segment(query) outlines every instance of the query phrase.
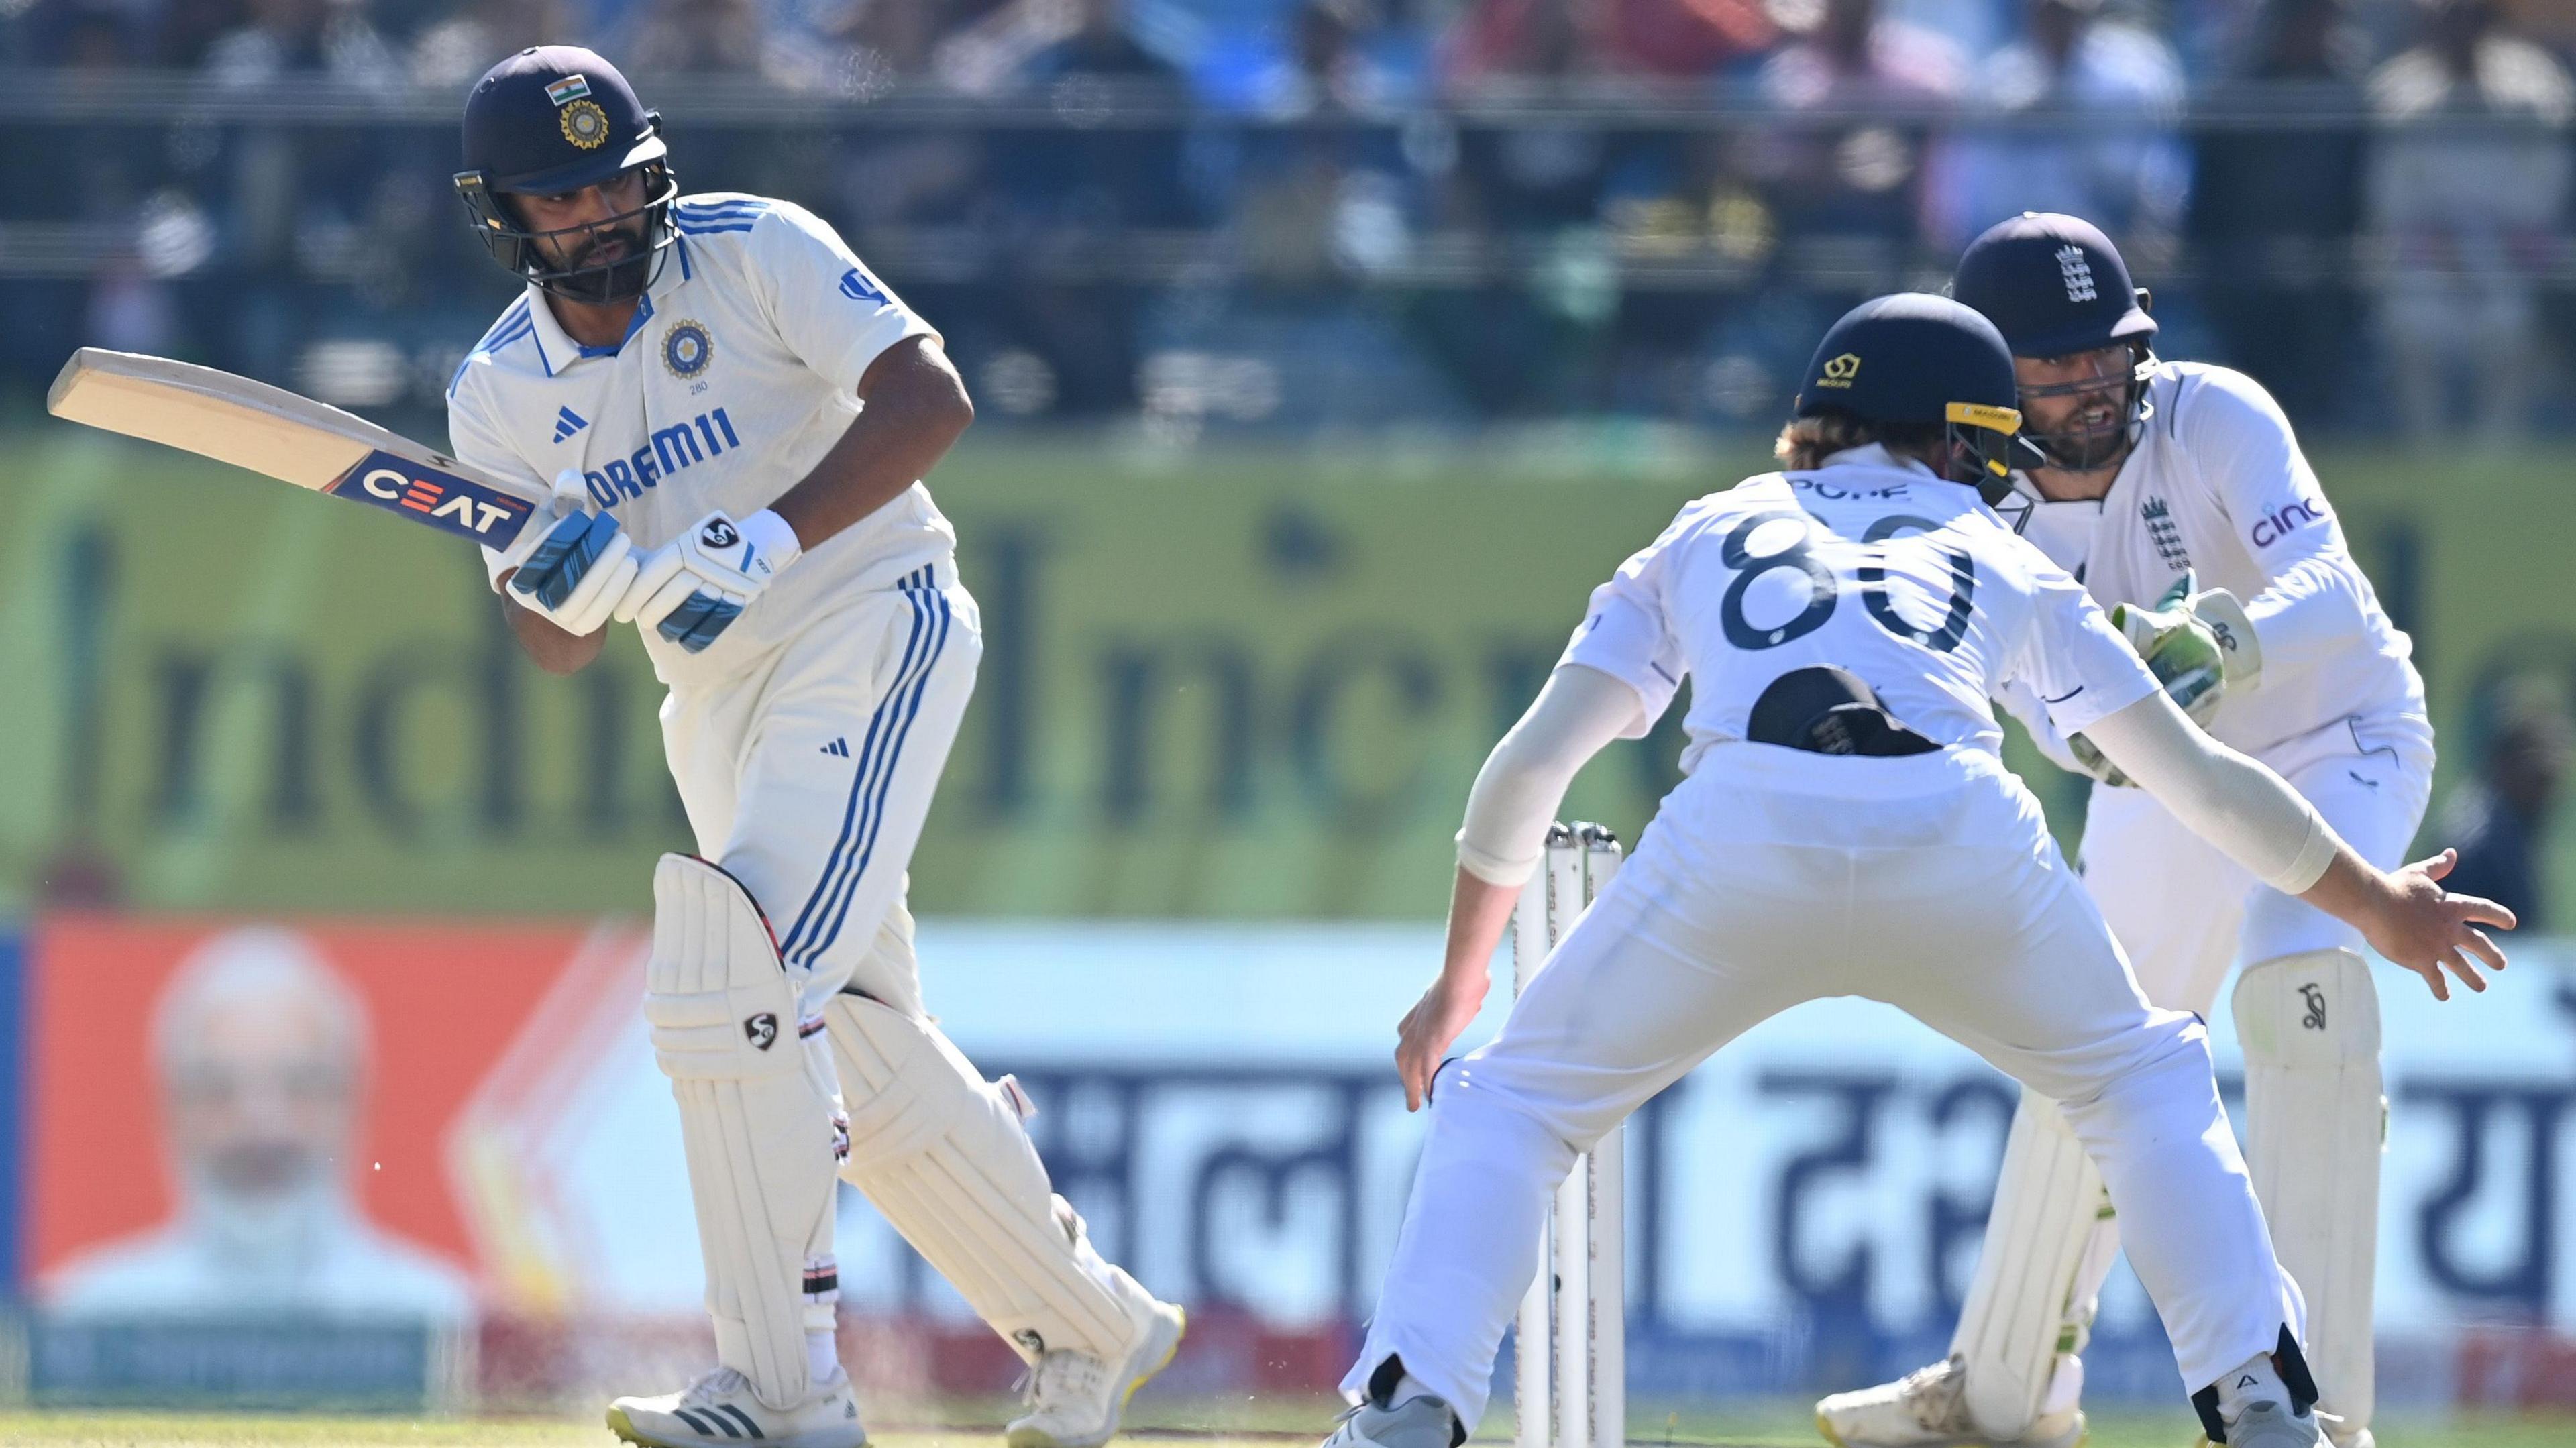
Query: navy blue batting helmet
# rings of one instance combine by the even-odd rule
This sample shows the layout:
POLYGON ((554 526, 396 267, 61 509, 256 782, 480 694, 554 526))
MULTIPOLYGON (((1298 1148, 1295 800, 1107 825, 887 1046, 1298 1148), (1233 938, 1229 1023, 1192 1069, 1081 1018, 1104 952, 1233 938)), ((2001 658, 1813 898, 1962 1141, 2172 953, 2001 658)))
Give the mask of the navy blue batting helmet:
POLYGON ((674 234, 667 212, 676 195, 659 113, 647 110, 617 68, 589 49, 573 46, 530 46, 498 63, 478 81, 467 99, 462 130, 462 169, 453 178, 477 234, 501 266, 567 298, 594 302, 620 299, 642 292, 674 234), (611 217, 551 232, 531 231, 507 198, 516 195, 564 195, 609 182, 638 167, 647 172, 643 204, 611 217), (628 242, 608 259, 590 261, 600 238, 588 233, 620 233, 628 242), (553 255, 536 244, 542 237, 554 239, 553 255))
MULTIPOLYGON (((2149 412, 2145 391, 2155 363, 2151 342, 2159 327, 2149 312, 2151 294, 2135 285, 2116 247, 2097 227, 2072 215, 2028 212, 1990 228, 1967 248, 1956 268, 1950 294, 1994 321, 2016 357, 2060 358, 2125 346, 2131 354, 2126 367, 2127 405, 2113 422, 2075 427, 2031 439, 2056 465, 2082 471, 2106 467, 2132 443, 2149 412)), ((2101 390, 2121 378, 2110 373, 2103 378, 2024 390, 2023 400, 2101 390)))
POLYGON ((2011 352, 1996 325, 1969 307, 1940 296, 1907 292, 1875 299, 1850 311, 1828 331, 1807 368, 1794 411, 1801 417, 1839 414, 1896 429, 1945 429, 1953 448, 1952 480, 1976 484, 1990 499, 2000 496, 2016 461, 2014 450, 2021 422, 2011 352))

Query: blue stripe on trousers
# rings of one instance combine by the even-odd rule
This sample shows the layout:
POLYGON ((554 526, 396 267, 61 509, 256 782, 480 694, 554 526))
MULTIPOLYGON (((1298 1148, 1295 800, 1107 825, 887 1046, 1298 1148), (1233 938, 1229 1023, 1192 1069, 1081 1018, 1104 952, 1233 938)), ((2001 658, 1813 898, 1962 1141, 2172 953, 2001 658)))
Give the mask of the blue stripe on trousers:
POLYGON ((887 753, 887 762, 870 803, 854 865, 847 872, 837 903, 830 907, 831 922, 821 939, 805 948, 805 957, 808 964, 835 941, 870 861, 890 798, 896 761, 926 695, 931 673, 944 648, 952 616, 944 597, 932 593, 929 598, 937 614, 936 630, 926 659, 911 688, 911 695, 887 753))
POLYGON ((825 900, 851 847, 876 752, 897 709, 902 686, 910 676, 931 621, 917 585, 929 575, 927 567, 905 577, 898 585, 913 609, 912 626, 895 682, 871 717, 855 772, 840 831, 812 890, 781 945, 782 961, 791 961, 818 907, 825 900))

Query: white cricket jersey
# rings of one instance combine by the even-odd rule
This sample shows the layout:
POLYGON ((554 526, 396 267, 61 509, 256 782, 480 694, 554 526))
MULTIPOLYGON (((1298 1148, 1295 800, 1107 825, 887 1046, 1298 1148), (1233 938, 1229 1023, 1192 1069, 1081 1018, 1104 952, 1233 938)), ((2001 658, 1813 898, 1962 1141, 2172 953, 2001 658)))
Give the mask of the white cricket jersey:
MULTIPOLYGON (((739 194, 709 193, 680 198, 672 211, 678 234, 619 347, 585 347, 569 339, 534 285, 508 309, 462 364, 448 392, 451 451, 468 463, 545 488, 566 467, 580 470, 594 506, 615 515, 640 548, 659 547, 717 509, 738 519, 768 507, 810 471, 860 412, 855 388, 871 363, 896 341, 937 334, 873 276, 827 224, 794 203, 739 194)), ((952 556, 954 531, 918 482, 878 511, 804 553, 704 652, 692 655, 647 629, 641 631, 660 678, 676 687, 725 679, 862 590, 889 588, 919 567, 952 556)), ((501 556, 486 549, 486 561, 497 576, 501 556)))
POLYGON ((1743 740, 1752 703, 1770 683, 1791 670, 1814 664, 1840 665, 1868 683, 1895 717, 1940 744, 1999 753, 2002 737, 1989 701, 2005 682, 2020 682, 2044 702, 2057 727, 2071 733, 2155 691, 2154 679, 2079 583, 2004 525, 1969 486, 1947 481, 1874 445, 1837 454, 1817 470, 1757 477, 1688 504, 1664 533, 1598 588, 1562 659, 1608 673, 1635 687, 1645 705, 1628 736, 1642 735, 1668 706, 1685 675, 1694 681, 1682 766, 1690 772, 1713 745, 1743 740))
MULTIPOLYGON (((2159 363, 2146 393, 2153 410, 2135 447, 2102 500, 2044 502, 2024 477, 2000 511, 2009 523, 2082 582, 2102 605, 2155 603, 2188 568, 2201 588, 2225 588, 2246 604, 2264 658, 2257 689, 2226 692, 2209 726, 2212 736, 2249 754, 2346 719, 2425 714, 2422 682, 2410 662, 2411 640, 2391 623, 2355 560, 2283 413, 2260 385, 2241 373, 2203 363, 2159 363)), ((2027 698, 2007 695, 2006 702, 2028 720, 2027 698)))

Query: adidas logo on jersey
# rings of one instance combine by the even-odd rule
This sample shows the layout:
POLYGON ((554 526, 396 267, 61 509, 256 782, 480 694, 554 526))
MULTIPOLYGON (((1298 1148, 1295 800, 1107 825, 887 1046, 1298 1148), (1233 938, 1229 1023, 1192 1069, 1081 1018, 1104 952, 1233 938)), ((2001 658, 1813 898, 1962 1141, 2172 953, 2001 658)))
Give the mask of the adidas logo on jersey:
POLYGON ((553 440, 559 445, 588 426, 587 420, 575 413, 568 407, 561 407, 559 411, 553 440))
POLYGON ((821 748, 821 753, 828 756, 843 758, 848 758, 850 754, 845 738, 837 738, 821 748))

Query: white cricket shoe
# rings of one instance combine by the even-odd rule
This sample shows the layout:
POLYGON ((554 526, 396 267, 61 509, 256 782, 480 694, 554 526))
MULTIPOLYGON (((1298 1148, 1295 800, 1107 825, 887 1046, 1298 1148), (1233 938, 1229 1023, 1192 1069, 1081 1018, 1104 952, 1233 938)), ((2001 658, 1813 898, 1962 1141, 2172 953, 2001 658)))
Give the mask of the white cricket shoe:
MULTIPOLYGON (((2375 1448, 2375 1436, 2369 1428, 2354 1429, 2347 1434, 2336 1431, 2340 1421, 2334 1415, 2311 1411, 2324 1436, 2325 1442, 2331 1448, 2375 1448)), ((2195 1448, 2214 1448, 2204 1431, 2194 1437, 2195 1448)), ((2230 1427, 2228 1448, 2237 1448, 2239 1435, 2237 1429, 2230 1427)), ((2272 1410, 2276 1405, 2264 1403, 2253 1406, 2272 1410)), ((2301 1420, 2284 1413, 2294 1425, 2301 1420)), ((2286 1441, 2293 1443, 2301 1442, 2293 1436, 2286 1441)))
POLYGON ((865 1448, 868 1442, 846 1372, 836 1369, 832 1380, 816 1385, 804 1403, 787 1412, 772 1408, 757 1399, 747 1379, 734 1368, 718 1367, 681 1392, 650 1397, 622 1397, 611 1402, 606 1425, 620 1440, 648 1448, 693 1448, 759 1442, 767 1448, 865 1448))
POLYGON ((1181 1307, 1158 1301, 1152 1306, 1144 1332, 1124 1359, 1112 1366, 1086 1353, 1070 1350, 1048 1350, 1030 1370, 1025 1399, 1031 1411, 1006 1425, 1007 1448, 1097 1448, 1116 1433, 1126 1404, 1134 1392, 1172 1360, 1187 1323, 1181 1307))
POLYGON ((2227 1448, 2325 1448, 2329 1441, 2317 1416, 2312 1413, 2293 1413, 2287 1404, 2267 1400, 2251 1403, 2227 1427, 2227 1448))
POLYGON ((1458 1448, 1466 1436, 1455 1414, 1441 1399, 1421 1394, 1393 1406, 1380 1406, 1371 1398, 1344 1413, 1321 1448, 1458 1448))
POLYGON ((1978 1431, 1965 1404, 1965 1362, 1955 1357, 1911 1373, 1897 1383, 1823 1397, 1816 1405, 1816 1423, 1822 1437, 1839 1448, 2067 1448, 2079 1448, 2088 1434, 2084 1415, 2075 1407, 2042 1414, 2019 1439, 1997 1441, 1978 1431))

